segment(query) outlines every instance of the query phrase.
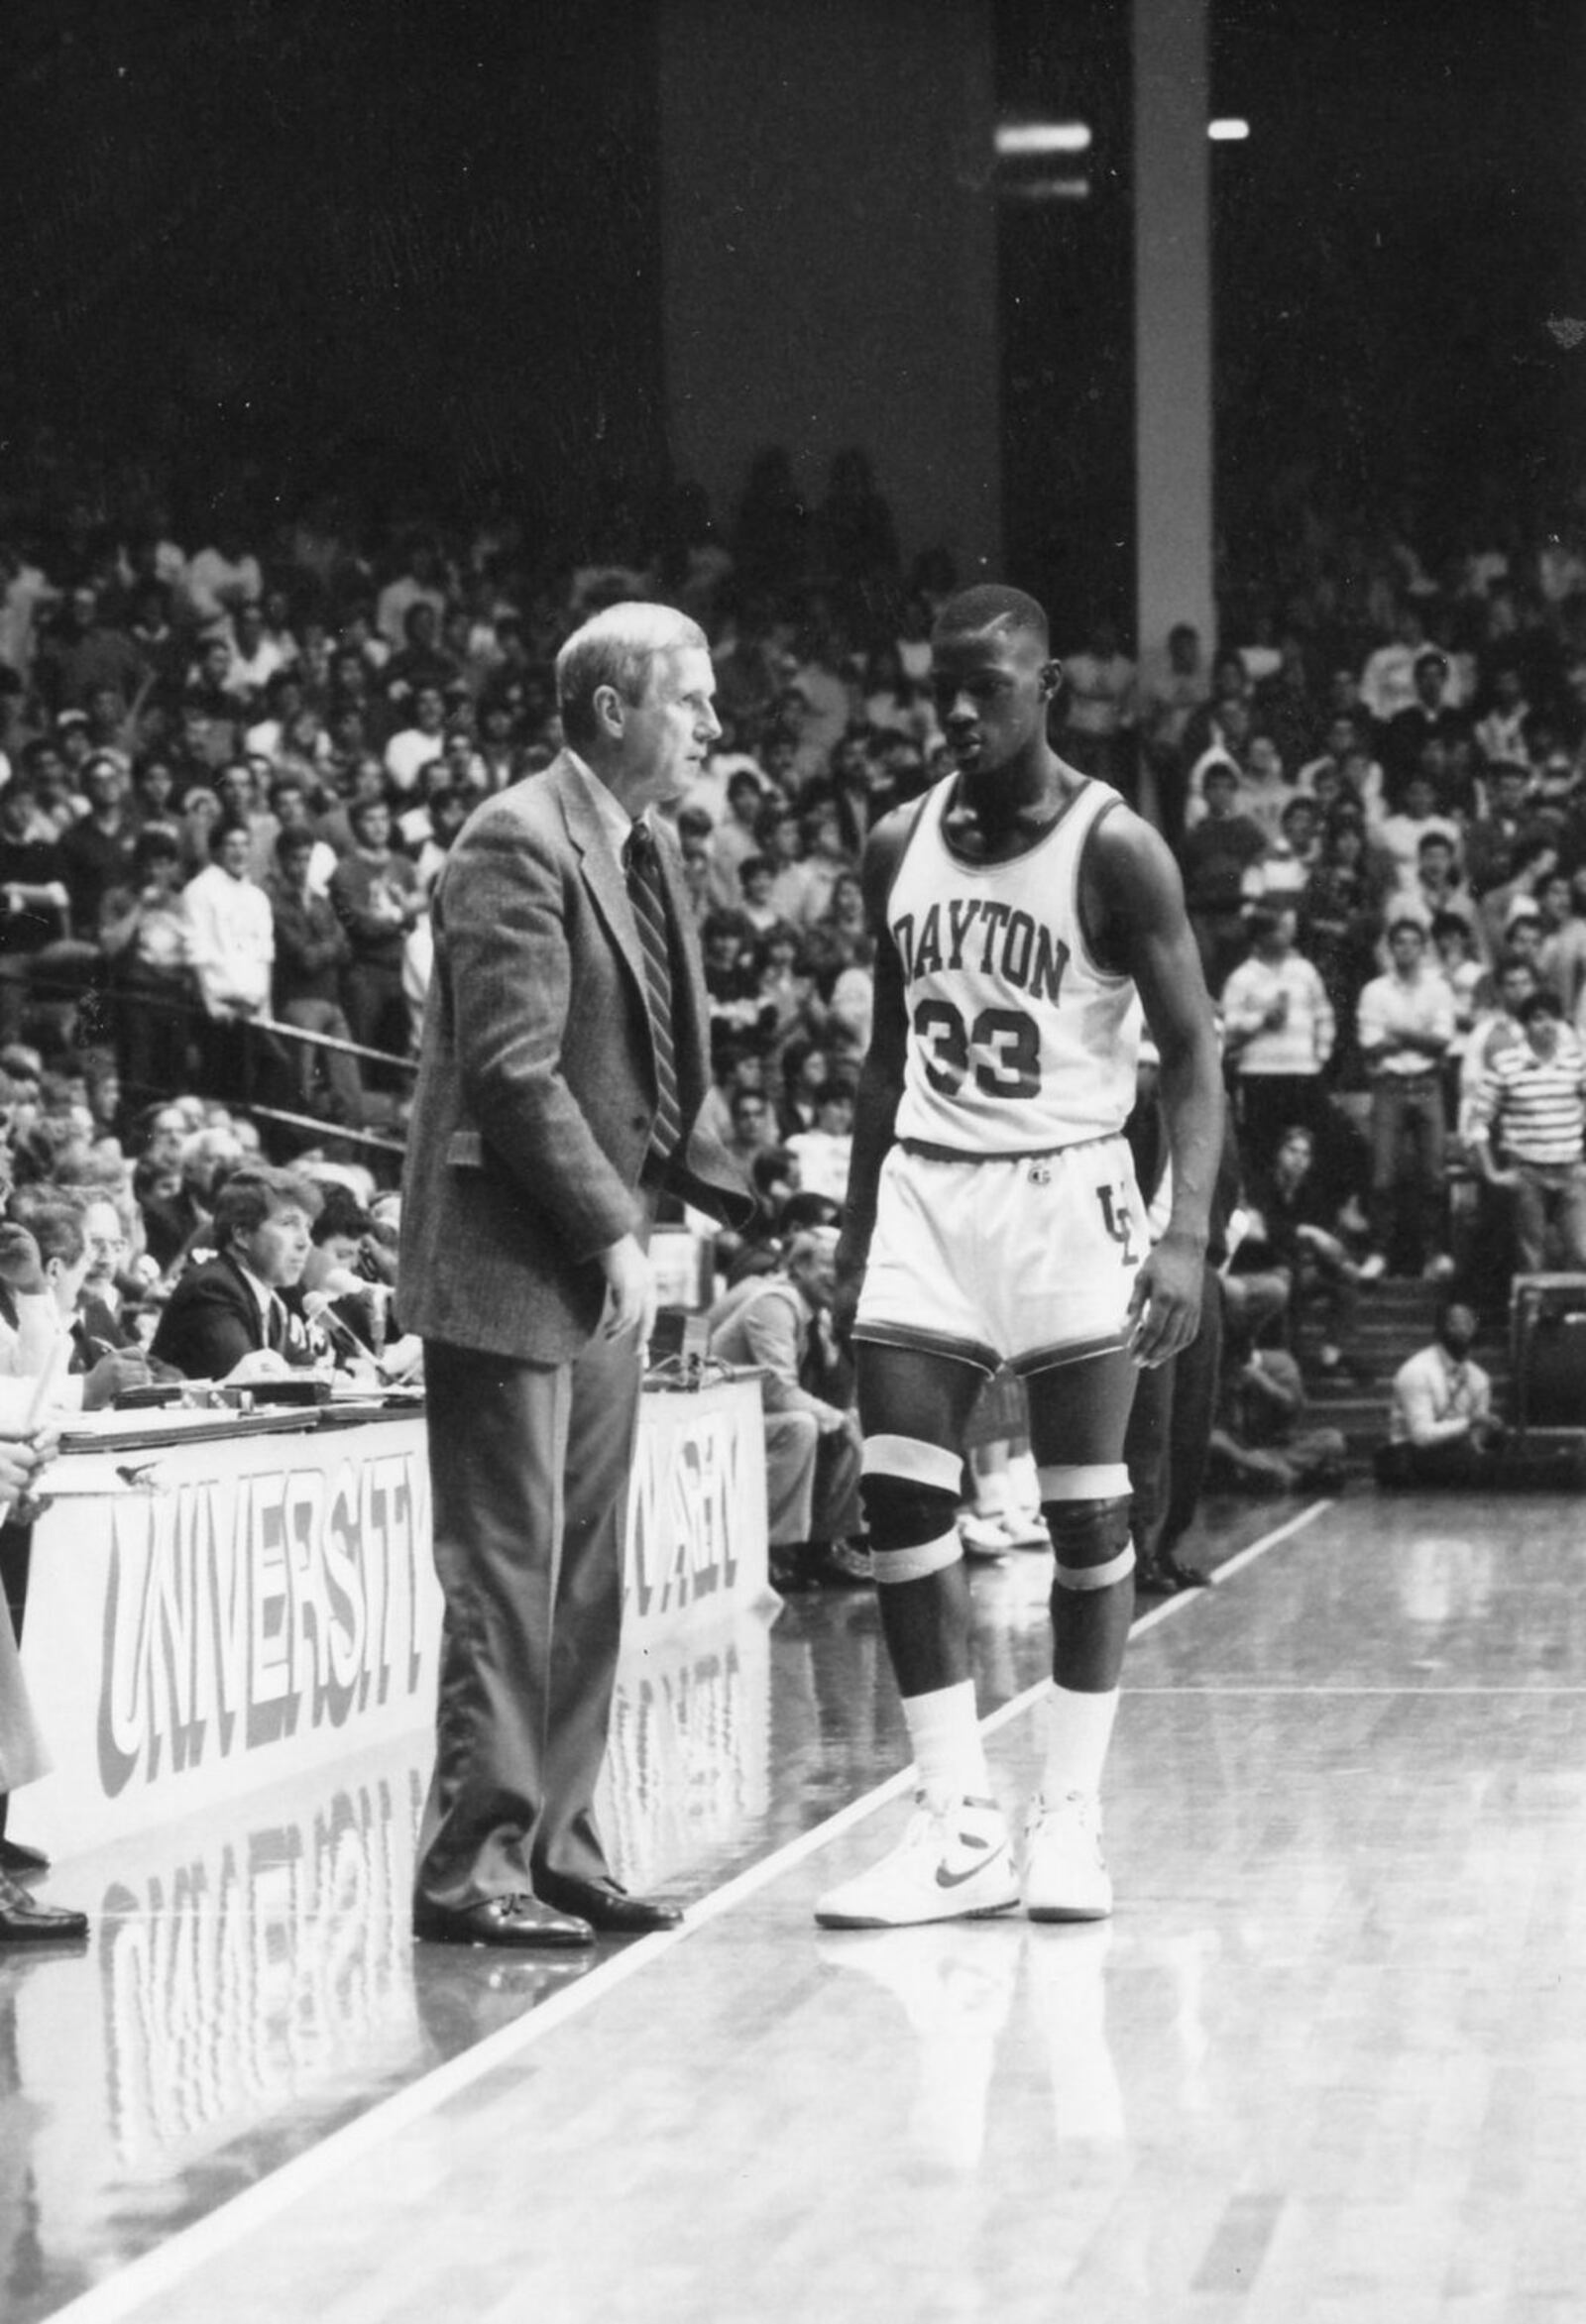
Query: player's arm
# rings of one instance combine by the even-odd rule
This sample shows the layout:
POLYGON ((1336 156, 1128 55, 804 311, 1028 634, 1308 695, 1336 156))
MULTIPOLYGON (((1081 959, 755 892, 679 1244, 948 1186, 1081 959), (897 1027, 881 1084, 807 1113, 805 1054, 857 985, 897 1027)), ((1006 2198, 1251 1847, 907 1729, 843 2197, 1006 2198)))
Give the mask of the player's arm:
POLYGON ((1141 1365, 1158 1365, 1191 1343, 1198 1328, 1205 1248, 1223 1136, 1223 1085, 1212 1013, 1175 860, 1161 837, 1137 816, 1116 810, 1097 827, 1087 851, 1081 908, 1097 961, 1132 975, 1161 1057, 1160 1095, 1173 1162, 1173 1201, 1168 1227, 1140 1269, 1131 1303, 1131 1353, 1141 1365))
POLYGON ((835 1317, 841 1329, 850 1320, 874 1226, 880 1169, 894 1139, 896 1115, 903 1088, 907 1040, 907 1010, 902 966, 887 920, 887 901, 918 809, 911 807, 887 816, 869 836, 860 870, 867 918, 875 942, 872 1031, 857 1084, 849 1179, 836 1261, 839 1286, 835 1317))

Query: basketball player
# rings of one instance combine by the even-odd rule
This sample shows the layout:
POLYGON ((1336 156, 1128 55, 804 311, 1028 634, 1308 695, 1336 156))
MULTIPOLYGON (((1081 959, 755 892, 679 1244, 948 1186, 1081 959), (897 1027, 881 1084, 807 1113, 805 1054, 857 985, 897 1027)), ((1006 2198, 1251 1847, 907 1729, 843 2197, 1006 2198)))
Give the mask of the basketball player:
POLYGON ((1034 1920, 1098 1920, 1112 1909, 1097 1803, 1134 1595, 1124 1435, 1138 1367, 1161 1364, 1194 1339, 1221 1127, 1221 1087, 1213 1023, 1176 866, 1163 841, 1108 788, 1061 760, 1047 742, 1048 708, 1060 680, 1041 607, 1018 591, 986 585, 950 600, 933 629, 933 698, 958 770, 874 829, 863 874, 877 945, 874 1033, 862 1073, 838 1270, 856 1348, 865 1503, 886 1636, 919 1775, 918 1812, 892 1854, 820 1900, 815 1917, 827 1928, 884 1927, 999 1913, 1020 1903, 1020 1867, 988 1778, 969 1668, 970 1605, 955 1521, 963 1433, 981 1381, 1004 1360, 1026 1379, 1045 1517, 1055 1547, 1054 1647, 1042 1778, 1026 1822, 1022 1899, 1034 1920), (1140 1003, 1157 1044, 1173 1176, 1171 1220, 1152 1250, 1121 1128, 1133 1103, 1140 1003))

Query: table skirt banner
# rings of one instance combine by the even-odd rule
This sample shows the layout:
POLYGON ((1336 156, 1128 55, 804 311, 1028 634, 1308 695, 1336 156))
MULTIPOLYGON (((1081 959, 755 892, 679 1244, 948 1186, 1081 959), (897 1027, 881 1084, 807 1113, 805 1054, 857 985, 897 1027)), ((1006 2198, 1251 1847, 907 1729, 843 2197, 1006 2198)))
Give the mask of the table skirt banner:
MULTIPOLYGON (((265 1434, 159 1447, 159 1490, 128 1488, 110 1454, 74 1453, 60 1464, 61 1494, 37 1527, 22 1659, 54 1768, 23 1795, 16 1816, 59 1857, 263 1784, 306 1774, 432 1718, 441 1604, 430 1549, 430 1503, 422 1417, 411 1414, 345 1427, 265 1434)), ((763 1446, 757 1384, 738 1383, 692 1395, 644 1398, 627 1530, 627 1648, 766 1598, 763 1446)))
MULTIPOLYGON (((29 2197, 12 2205, 17 2240, 51 2252, 86 2250, 106 2209, 167 2172, 208 2172, 273 2109, 336 2108, 349 2075, 389 2074, 394 2088, 491 2028, 489 1982, 446 1948, 432 1948, 417 1975, 410 1930, 414 1837, 429 1771, 429 1736, 422 1727, 343 1760, 311 1782, 268 1784, 203 1813, 114 1839, 75 1858, 57 1890, 86 1911, 104 2007, 85 2011, 79 1981, 30 1973, 11 1989, 8 2040, 28 2089, 48 2089, 51 2102, 18 2150, 29 2160, 29 2197)), ((621 1874, 634 1887, 696 1878, 700 1865, 733 1864, 762 1835, 770 1803, 770 1617, 762 1611, 679 1629, 620 1663, 603 1820, 621 1874)), ((500 2023, 526 2006, 515 1971, 501 1982, 500 2023)), ((8 2257, 6 2207, 0 2199, 0 2275, 8 2257)))

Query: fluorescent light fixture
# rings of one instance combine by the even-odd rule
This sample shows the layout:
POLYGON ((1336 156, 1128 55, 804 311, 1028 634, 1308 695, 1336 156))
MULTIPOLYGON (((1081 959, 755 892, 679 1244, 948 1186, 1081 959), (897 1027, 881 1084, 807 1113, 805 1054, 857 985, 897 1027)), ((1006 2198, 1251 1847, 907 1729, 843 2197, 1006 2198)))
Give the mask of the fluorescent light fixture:
POLYGON ((995 150, 999 156, 1014 158, 1083 153, 1089 150, 1093 139, 1090 127, 1081 121, 999 123, 994 136, 995 150))
POLYGON ((1232 117, 1214 119, 1208 123, 1207 136, 1213 142, 1246 142, 1250 136, 1250 124, 1245 118, 1232 117))

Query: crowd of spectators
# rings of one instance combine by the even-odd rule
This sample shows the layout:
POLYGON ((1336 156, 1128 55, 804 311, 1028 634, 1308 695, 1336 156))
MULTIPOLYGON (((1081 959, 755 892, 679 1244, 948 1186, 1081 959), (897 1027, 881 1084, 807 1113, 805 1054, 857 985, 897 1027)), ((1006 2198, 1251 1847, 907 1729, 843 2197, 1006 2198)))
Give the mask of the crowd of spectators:
POLYGON ((1586 1023, 1586 563, 1551 541, 1545 555, 1471 555, 1437 589, 1402 573, 1384 624, 1354 635, 1327 623, 1220 654, 1197 685, 1199 641, 1180 631, 1170 653, 1171 682, 1140 682, 1140 764, 1181 857, 1192 925, 1224 1028, 1228 1076, 1256 1213, 1306 1235, 1305 1267, 1336 1309, 1356 1282, 1391 1273, 1469 1277, 1473 1290, 1495 1292, 1512 1269, 1586 1268, 1586 1168, 1582 1157, 1586 1023), (1308 1137, 1305 1193, 1280 1186, 1284 1141, 1299 1130, 1308 1137))
MULTIPOLYGON (((329 500, 263 520, 223 503, 179 524, 148 476, 71 480, 36 462, 31 497, 0 508, 0 1080, 18 1174, 68 1196, 104 1189, 164 1282, 209 1208, 208 1168, 240 1139, 274 1162, 314 1147, 391 1186, 429 962, 428 901, 453 836, 478 800, 545 764, 559 745, 551 663, 568 629, 607 601, 651 594, 683 605, 711 636, 723 735, 677 818, 710 997, 716 1121, 761 1194, 756 1230, 718 1253, 725 1277, 785 1269, 789 1234, 829 1223, 846 1181, 856 1070, 869 1035, 872 947, 856 871, 870 826, 948 768, 929 684, 931 616, 958 578, 940 550, 907 563, 863 454, 840 455, 821 498, 806 498, 786 454, 767 451, 720 526, 697 487, 670 494, 643 534, 554 570, 509 514, 372 522, 329 500), (180 1157, 141 1129, 176 1110, 184 1122, 180 1157)), ((1266 1348, 1313 1313, 1318 1368, 1347 1367, 1362 1288, 1383 1273, 1430 1273, 1493 1292, 1511 1264, 1586 1266, 1582 1092, 1586 1026, 1586 555, 1578 526, 1525 541, 1485 532, 1430 559, 1396 537, 1331 539, 1281 570, 1281 603, 1237 597, 1215 649, 1185 624, 1140 664, 1106 620, 1067 640, 1053 737, 1073 761, 1117 783, 1173 841, 1224 1036, 1250 1224, 1233 1273, 1294 1287, 1266 1348)))

